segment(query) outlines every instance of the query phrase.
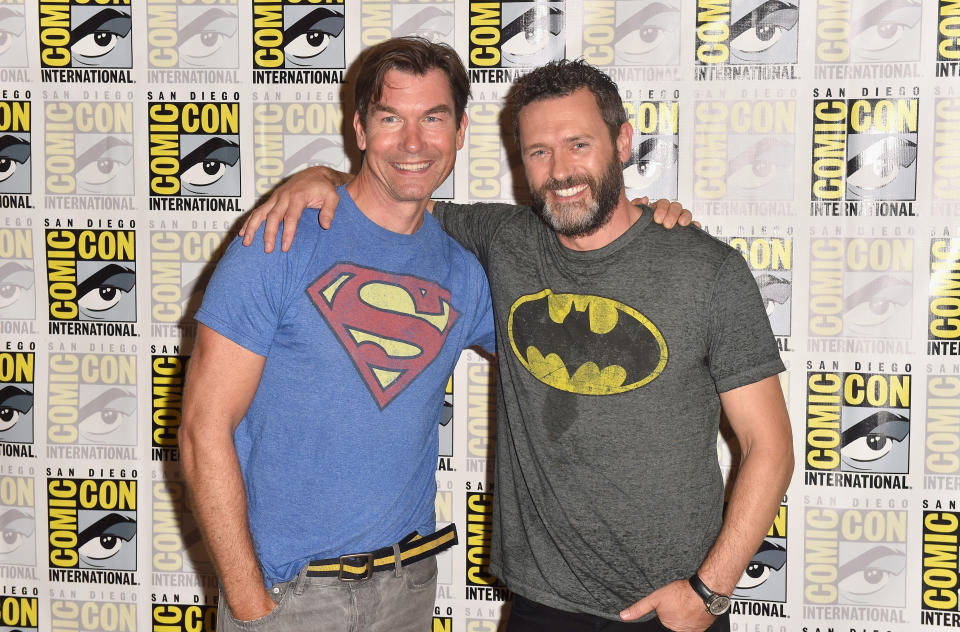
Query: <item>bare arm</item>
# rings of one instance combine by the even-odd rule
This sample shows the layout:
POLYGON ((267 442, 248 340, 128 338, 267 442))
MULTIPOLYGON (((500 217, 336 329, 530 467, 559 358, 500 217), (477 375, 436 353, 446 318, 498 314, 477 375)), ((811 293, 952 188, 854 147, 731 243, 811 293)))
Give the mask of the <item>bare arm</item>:
MULTIPOLYGON (((727 508, 723 527, 698 572, 704 583, 715 592, 729 595, 772 524, 793 472, 792 434, 786 407, 778 377, 772 376, 758 382, 730 390, 720 395, 722 406, 742 449, 741 464, 727 508)), ((634 620, 654 609, 665 626, 678 632, 701 632, 715 620, 705 610, 703 601, 691 588, 685 578, 666 585, 623 611, 620 615, 626 620, 634 620)))
POLYGON ((192 354, 184 398, 182 423, 178 434, 183 471, 194 501, 194 512, 213 560, 231 610, 237 619, 250 620, 262 617, 273 609, 274 603, 265 588, 248 525, 244 484, 233 440, 233 433, 246 411, 258 386, 265 359, 240 346, 205 326, 200 324, 194 350, 192 354))

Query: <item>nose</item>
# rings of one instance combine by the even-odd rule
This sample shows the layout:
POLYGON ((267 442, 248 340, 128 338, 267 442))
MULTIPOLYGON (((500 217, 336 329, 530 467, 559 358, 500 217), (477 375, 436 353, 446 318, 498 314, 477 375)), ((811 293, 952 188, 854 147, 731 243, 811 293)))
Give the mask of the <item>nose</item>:
POLYGON ((558 181, 563 181, 571 175, 572 169, 572 164, 569 156, 563 151, 554 151, 551 155, 550 174, 552 178, 558 181))
POLYGON ((402 137, 403 149, 410 153, 417 153, 422 147, 422 132, 419 125, 415 123, 409 123, 404 126, 402 137))

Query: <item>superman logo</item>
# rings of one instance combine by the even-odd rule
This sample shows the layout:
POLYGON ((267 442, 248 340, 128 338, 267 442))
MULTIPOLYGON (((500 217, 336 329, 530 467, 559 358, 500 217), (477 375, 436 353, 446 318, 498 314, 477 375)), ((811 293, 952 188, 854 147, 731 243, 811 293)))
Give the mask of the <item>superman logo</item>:
POLYGON ((381 410, 436 358, 459 314, 451 307, 449 291, 430 281, 410 276, 386 273, 348 263, 337 263, 307 288, 307 293, 350 357, 381 410))
POLYGON ((560 294, 547 289, 519 298, 512 306, 508 322, 509 337, 512 349, 525 368, 541 382, 559 390, 586 395, 610 395, 633 390, 655 379, 665 368, 668 356, 666 343, 659 329, 636 309, 614 300, 592 295, 560 294))

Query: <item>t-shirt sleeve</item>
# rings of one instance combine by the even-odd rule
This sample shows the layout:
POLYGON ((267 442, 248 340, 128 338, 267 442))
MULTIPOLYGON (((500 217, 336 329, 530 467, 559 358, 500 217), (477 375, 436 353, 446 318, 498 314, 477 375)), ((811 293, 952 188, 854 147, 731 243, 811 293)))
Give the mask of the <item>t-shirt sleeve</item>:
MULTIPOLYGON (((197 320, 231 340, 259 355, 266 356, 269 350, 279 323, 282 307, 284 287, 284 269, 288 267, 292 253, 281 253, 279 247, 271 254, 263 253, 263 248, 257 246, 243 247, 240 238, 235 238, 217 265, 205 292, 202 304, 196 315, 197 320)), ((262 243, 262 226, 255 238, 255 244, 262 243)))
POLYGON ((711 321, 709 347, 709 367, 718 391, 723 392, 756 382, 785 370, 757 284, 742 256, 735 251, 731 251, 722 264, 715 283, 711 302, 708 307, 711 311, 711 321))
POLYGON ((437 202, 434 207, 433 214, 445 231, 465 248, 474 253, 487 268, 489 247, 499 226, 517 207, 509 204, 489 203, 460 204, 444 202, 437 202))
POLYGON ((476 269, 478 287, 475 318, 467 337, 466 346, 479 346, 491 353, 495 353, 495 329, 490 291, 486 275, 478 265, 476 269))

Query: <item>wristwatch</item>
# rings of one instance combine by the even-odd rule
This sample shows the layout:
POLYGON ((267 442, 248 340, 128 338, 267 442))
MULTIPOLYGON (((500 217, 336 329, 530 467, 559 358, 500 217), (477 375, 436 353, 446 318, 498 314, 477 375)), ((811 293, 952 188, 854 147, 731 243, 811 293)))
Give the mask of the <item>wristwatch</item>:
POLYGON ((706 586, 696 573, 688 579, 689 583, 693 589, 703 600, 706 606, 707 612, 714 616, 718 616, 726 613, 729 609, 731 604, 731 600, 729 596, 716 593, 706 586))

